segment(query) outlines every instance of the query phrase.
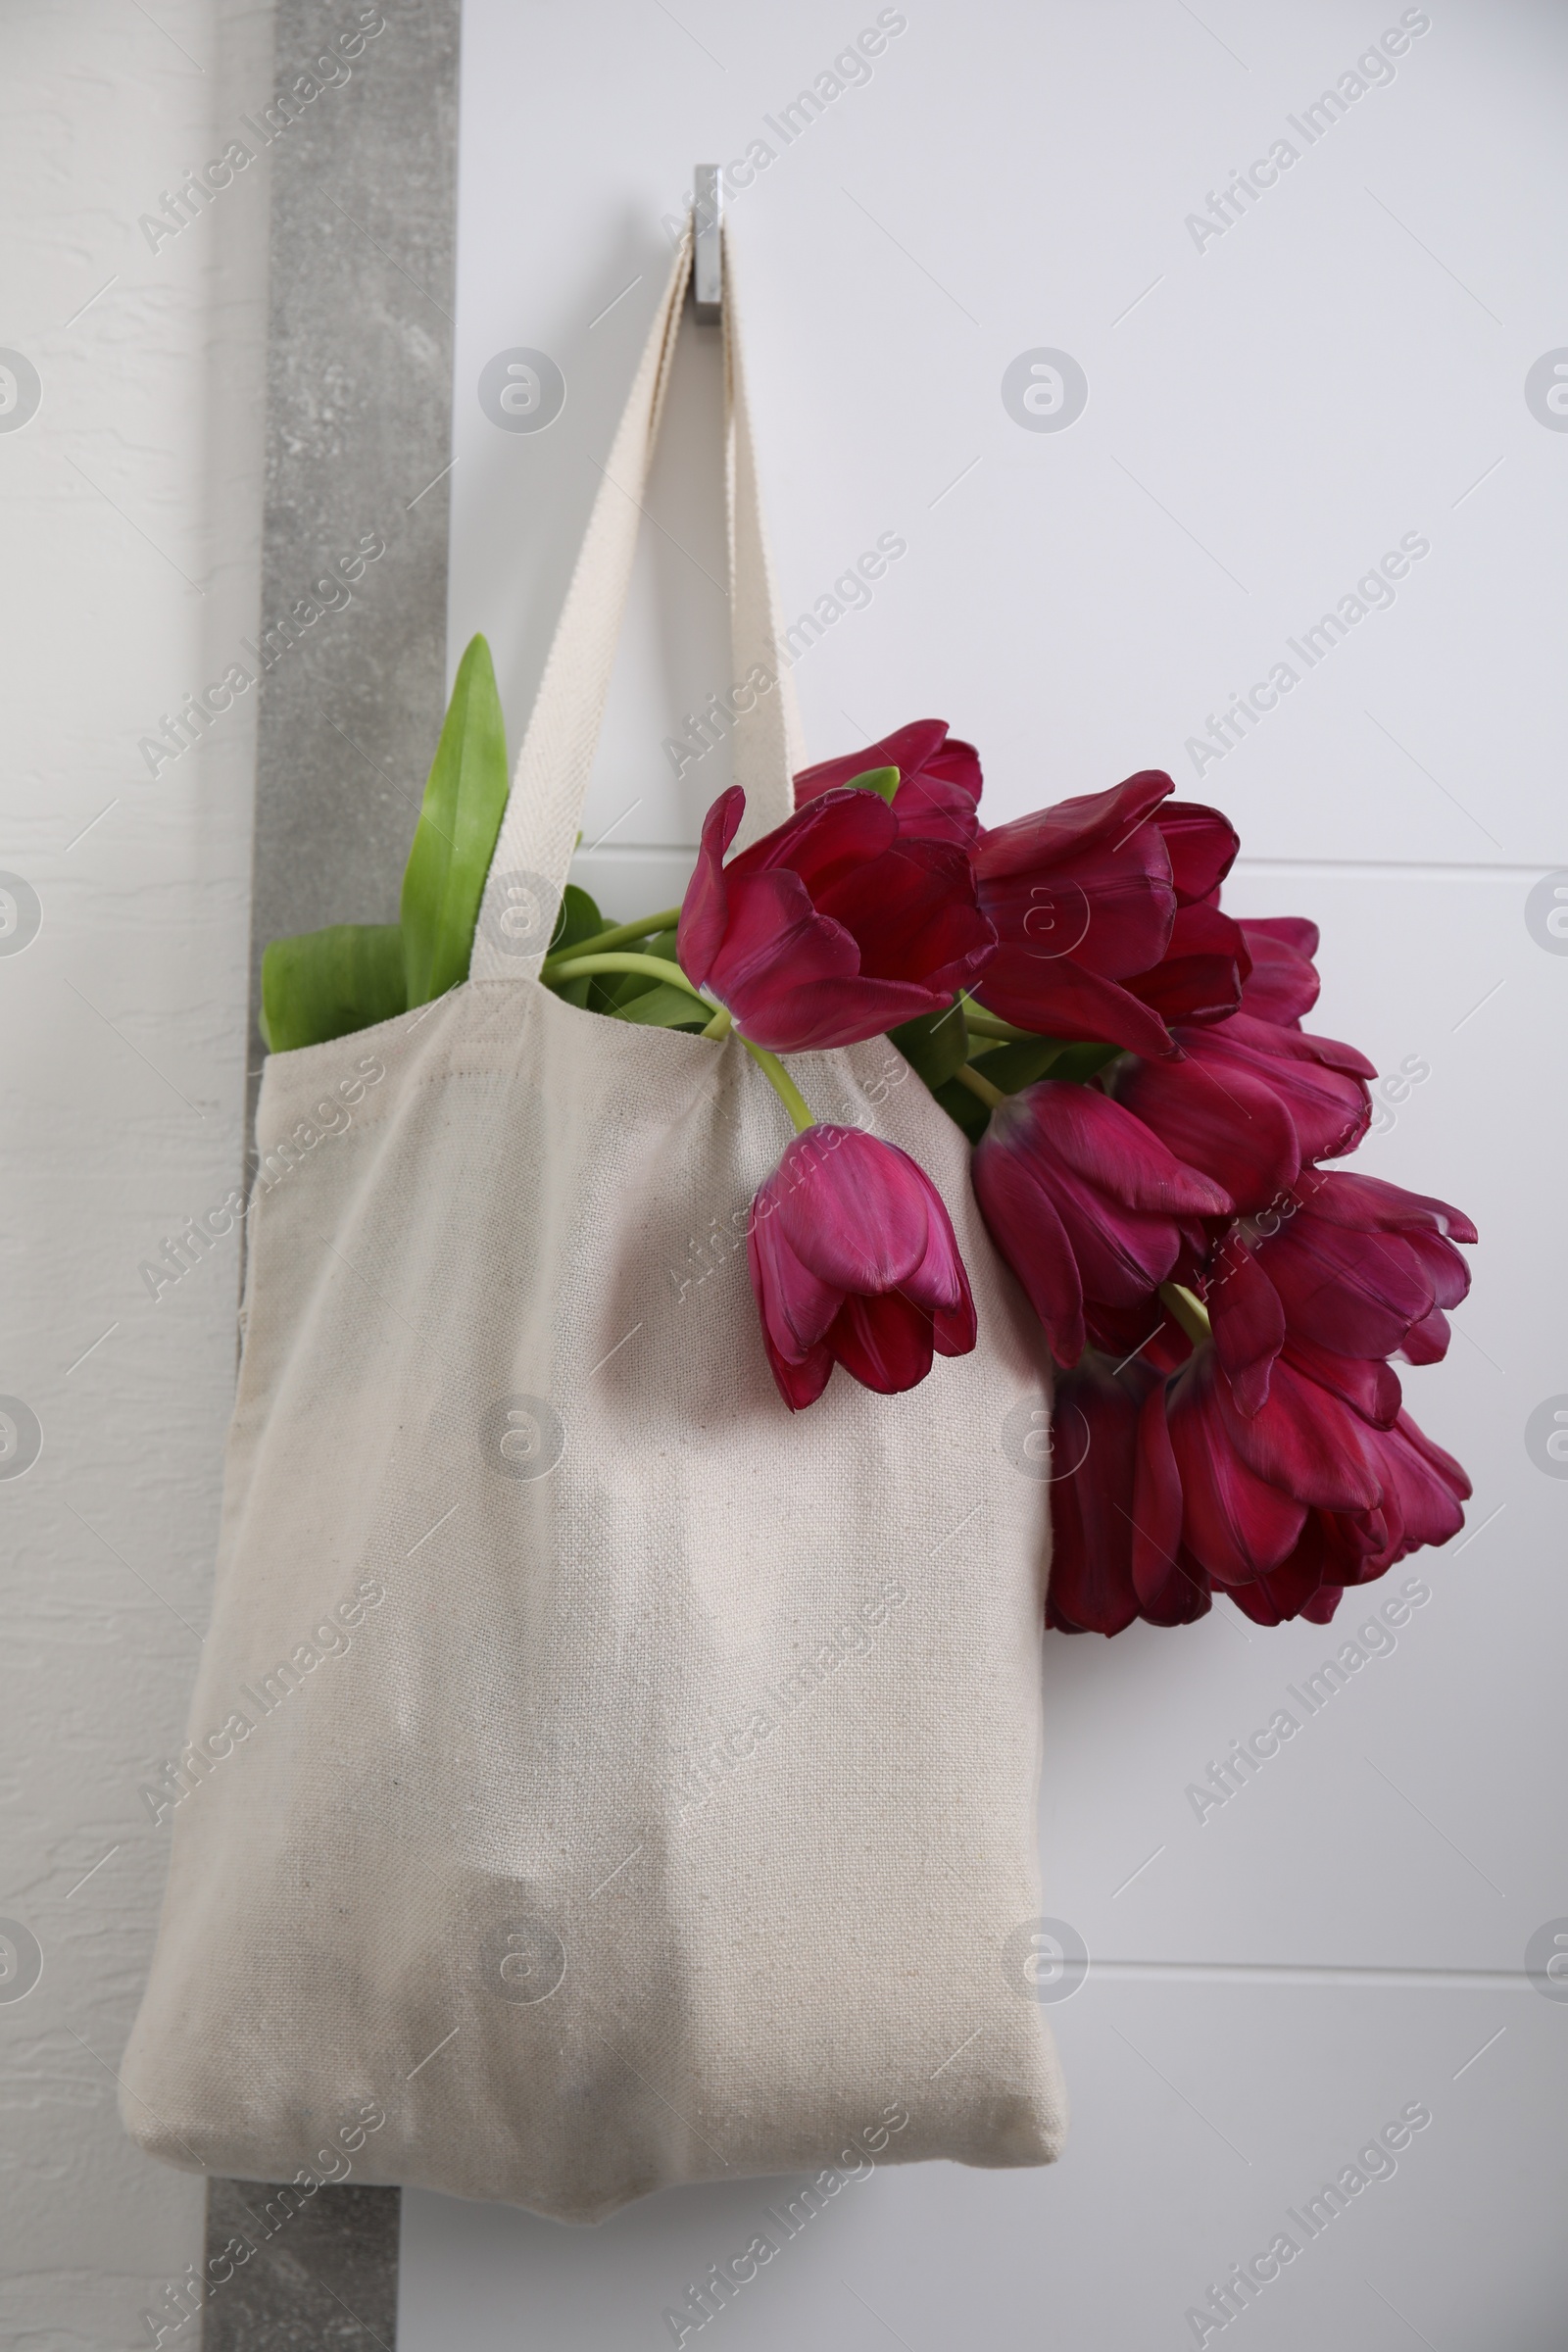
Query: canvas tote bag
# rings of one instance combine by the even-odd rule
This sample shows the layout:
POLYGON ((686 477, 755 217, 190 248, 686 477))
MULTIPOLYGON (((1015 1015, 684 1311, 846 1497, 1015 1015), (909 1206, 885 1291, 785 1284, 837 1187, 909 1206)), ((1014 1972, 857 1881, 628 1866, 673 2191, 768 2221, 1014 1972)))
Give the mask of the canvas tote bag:
MULTIPOLYGON (((739 1045, 620 1023, 559 1001, 536 978, 572 851, 609 680, 690 257, 680 252, 631 391, 520 755, 466 983, 419 1012, 267 1062, 245 1343, 228 1448, 215 1599, 183 1752, 149 1796, 172 1846, 151 1980, 123 2060, 123 2121, 145 2149, 178 2167, 251 2179, 411 2183, 586 2223, 662 2184, 926 2157, 1004 2167, 1050 2162, 1064 2133, 1064 2101, 1049 2031, 1009 1952, 1042 1908, 1036 1857, 1040 1634, 1050 1490, 1008 1461, 1003 1427, 1046 1410, 1038 1339, 974 1209, 962 1137, 885 1040, 791 1060, 817 1116, 856 1122, 911 1152, 944 1194, 974 1284, 980 1345, 902 1396, 873 1396, 840 1371, 810 1410, 791 1416, 766 1367, 745 1262, 746 1208, 791 1135, 782 1107, 739 1045)), ((735 734, 752 836, 787 815, 798 748, 761 527, 741 353, 730 332, 727 402, 735 678, 773 678, 735 734)))

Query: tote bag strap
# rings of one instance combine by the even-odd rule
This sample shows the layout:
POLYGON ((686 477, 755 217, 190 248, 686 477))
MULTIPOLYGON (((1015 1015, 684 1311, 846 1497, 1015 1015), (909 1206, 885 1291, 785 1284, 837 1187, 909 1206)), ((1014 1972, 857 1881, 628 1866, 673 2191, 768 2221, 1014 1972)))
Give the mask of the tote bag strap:
MULTIPOLYGON (((668 383, 692 255, 689 228, 675 257, 603 475, 519 755, 484 893, 470 960, 470 978, 533 978, 546 953, 576 840, 618 642, 650 467, 668 383)), ((804 764, 804 747, 763 525, 728 235, 724 286, 726 479, 733 689, 751 679, 731 728, 733 775, 748 795, 742 844, 771 829, 793 811, 793 774, 804 764)))

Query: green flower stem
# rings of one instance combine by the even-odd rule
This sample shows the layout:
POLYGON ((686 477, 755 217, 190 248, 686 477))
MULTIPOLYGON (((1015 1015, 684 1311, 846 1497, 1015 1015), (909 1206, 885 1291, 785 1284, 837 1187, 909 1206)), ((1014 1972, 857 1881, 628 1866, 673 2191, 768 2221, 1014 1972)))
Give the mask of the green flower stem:
POLYGON ((707 1008, 710 1004, 673 960, 638 954, 593 953, 579 955, 574 952, 569 958, 554 966, 543 966, 543 975, 548 981, 555 982, 605 972, 639 973, 685 991, 707 1008))
POLYGON ((971 1033, 1006 1043, 1031 1042, 1041 1034, 1016 1027, 976 1007, 966 999, 963 1003, 963 1015, 966 1027, 971 1033))
POLYGON ((1210 1341, 1212 1336, 1210 1319, 1204 1306, 1192 1291, 1174 1282, 1166 1282, 1159 1285, 1158 1296, 1188 1338, 1197 1346, 1210 1341))
POLYGON ((721 1041, 730 1033, 734 1017, 727 1007, 720 1006, 711 1019, 700 1034, 705 1038, 721 1041))
POLYGON ((804 1133, 818 1122, 776 1055, 740 1035, 739 1042, 761 1069, 789 1113, 797 1133, 804 1133))
POLYGON ((982 1102, 993 1109, 1002 1104, 1008 1099, 1004 1093, 971 1066, 966 1064, 961 1066, 954 1073, 955 1077, 982 1102))
POLYGON ((555 968, 569 957, 574 958, 588 954, 610 952, 633 942, 677 926, 681 909, 677 906, 632 922, 622 924, 561 951, 545 960, 541 971, 546 978, 556 977, 555 968))

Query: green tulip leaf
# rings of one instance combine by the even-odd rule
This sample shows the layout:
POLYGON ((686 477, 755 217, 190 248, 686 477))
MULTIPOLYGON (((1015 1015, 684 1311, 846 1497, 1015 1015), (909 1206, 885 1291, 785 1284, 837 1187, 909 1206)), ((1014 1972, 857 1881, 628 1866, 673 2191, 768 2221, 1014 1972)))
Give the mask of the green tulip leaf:
MULTIPOLYGON (((592 976, 588 984, 591 992, 586 1001, 591 1009, 617 1013, 662 987, 651 976, 637 972, 592 976)), ((675 931, 669 930, 639 943, 635 951, 676 963, 675 931)), ((710 1017, 710 1012, 704 1015, 704 1021, 710 1017)))
POLYGON ((564 1002, 603 1014, 610 1014, 656 985, 652 980, 638 974, 585 974, 564 979, 546 978, 545 984, 564 1002))
POLYGON ((968 1057, 969 1044, 962 1006, 956 1002, 953 1005, 918 1017, 888 1032, 890 1040, 933 1092, 951 1078, 968 1057))
POLYGON ((489 649, 482 635, 475 635, 464 654, 434 759, 403 882, 401 918, 409 1006, 430 1002, 466 978, 480 902, 508 797, 508 775, 504 724, 489 649))
POLYGON ((990 1107, 954 1077, 933 1090, 934 1099, 959 1126, 973 1143, 977 1143, 985 1130, 991 1114, 990 1107))
POLYGON ((591 896, 576 885, 567 883, 556 928, 550 944, 550 955, 559 955, 586 940, 596 937, 608 927, 606 920, 591 896))
POLYGON ((1061 1040, 1041 1037, 1013 1043, 1004 1043, 986 1053, 977 1065, 988 1080, 1005 1093, 1016 1093, 1048 1073, 1058 1076, 1057 1062, 1064 1051, 1061 1040))
POLYGON ((667 1028, 704 1028, 711 1018, 715 1007, 705 1004, 686 991, 671 985, 649 983, 636 998, 615 1007, 618 1017, 631 1023, 667 1028))
POLYGON ((270 1052, 286 1052, 335 1039, 393 1017, 407 1008, 403 943, 399 924, 343 925, 271 941, 265 950, 262 966, 262 1028, 270 1052))
POLYGON ((1068 1047, 1051 1066, 1051 1078, 1082 1083, 1093 1078, 1109 1063, 1119 1057, 1125 1050, 1119 1046, 1100 1043, 1082 1043, 1068 1047))

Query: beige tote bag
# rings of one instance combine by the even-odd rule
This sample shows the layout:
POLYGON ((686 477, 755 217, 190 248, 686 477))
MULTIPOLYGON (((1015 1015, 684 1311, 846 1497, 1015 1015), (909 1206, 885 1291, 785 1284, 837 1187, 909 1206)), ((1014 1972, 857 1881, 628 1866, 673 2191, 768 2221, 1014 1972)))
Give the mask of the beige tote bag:
MULTIPOLYGON (((838 1370, 821 1401, 792 1417, 765 1365, 743 1247, 747 1205, 790 1138, 782 1108, 738 1045, 624 1024, 564 1004, 536 979, 580 820, 690 262, 681 250, 631 390, 517 765, 466 982, 419 1013, 267 1062, 243 1359, 228 1447, 214 1606, 183 1752, 147 1800, 172 1838, 170 1880, 149 1985, 123 2060, 122 2118, 143 2148, 178 2167, 251 2179, 411 2183, 586 2223, 664 2184, 927 2157, 1007 2167, 1052 2161, 1065 2129, 1059 2072, 1022 1950, 1042 1909, 1035 1838, 1049 1486, 1014 1466, 1004 1435, 1044 1415, 1041 1344, 973 1206, 963 1139, 885 1040, 791 1062, 815 1111, 881 1133, 915 1156, 944 1194, 973 1281, 981 1342, 903 1396, 871 1395, 838 1370)), ((733 745, 753 836, 787 815, 799 750, 762 536, 741 355, 731 333, 728 435, 735 677, 770 676, 733 745)))

